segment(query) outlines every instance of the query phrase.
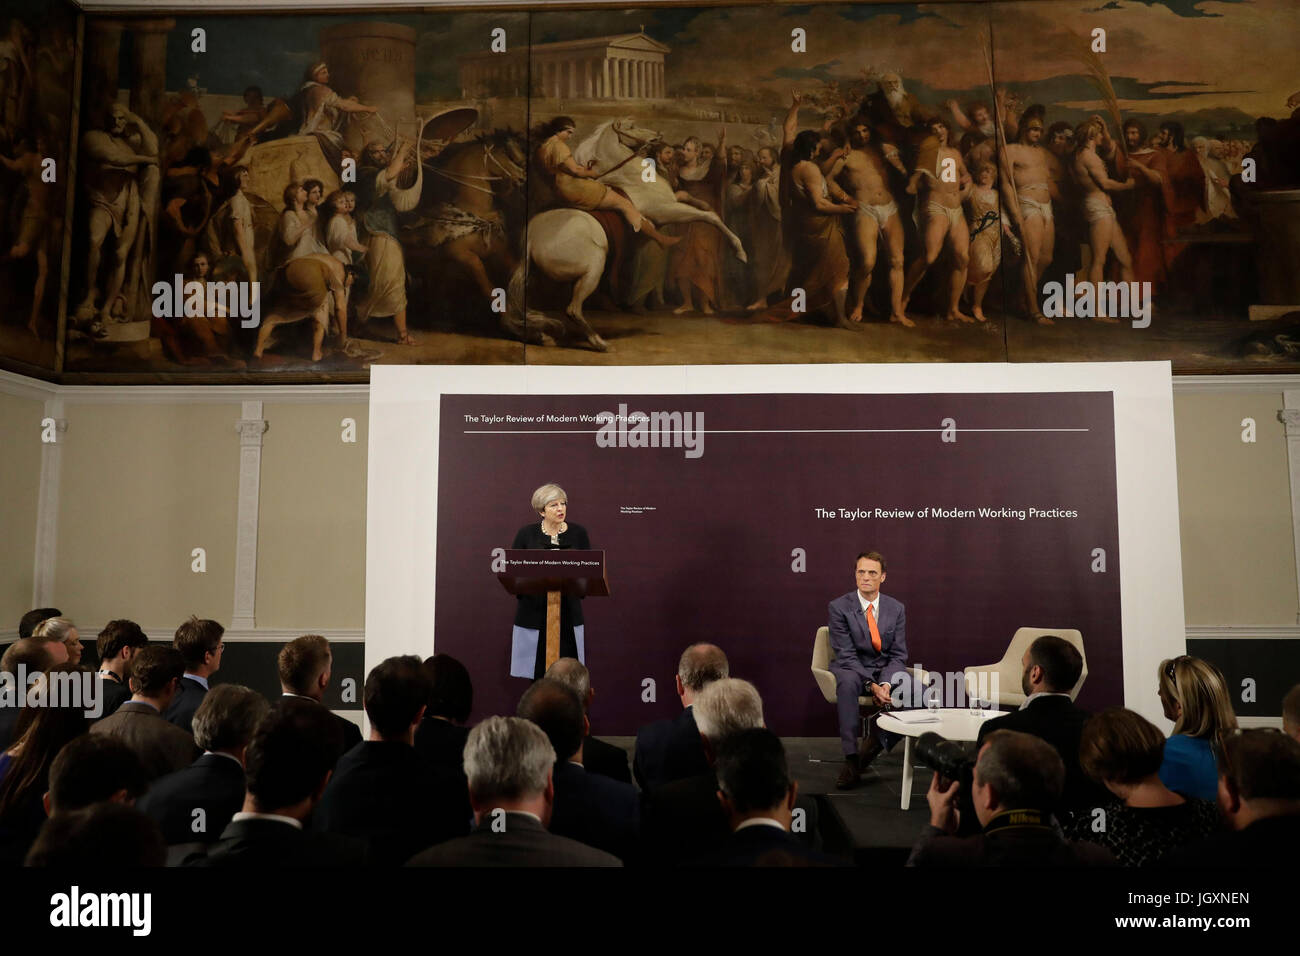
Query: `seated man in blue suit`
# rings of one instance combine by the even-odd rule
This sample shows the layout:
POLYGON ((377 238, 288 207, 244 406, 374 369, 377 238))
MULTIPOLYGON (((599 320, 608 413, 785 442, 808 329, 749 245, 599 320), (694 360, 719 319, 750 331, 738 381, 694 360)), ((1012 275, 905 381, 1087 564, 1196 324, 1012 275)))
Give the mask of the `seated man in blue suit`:
POLYGON ((836 678, 838 719, 845 764, 836 782, 838 789, 850 789, 859 783, 861 773, 881 751, 892 747, 898 736, 882 731, 868 732, 860 752, 858 746, 859 696, 869 696, 882 708, 891 705, 891 683, 896 691, 901 680, 916 686, 904 688, 901 699, 921 700, 921 688, 904 668, 907 659, 904 604, 880 592, 886 577, 884 557, 878 551, 859 553, 855 563, 856 590, 831 601, 828 608, 831 651, 830 669, 836 678))

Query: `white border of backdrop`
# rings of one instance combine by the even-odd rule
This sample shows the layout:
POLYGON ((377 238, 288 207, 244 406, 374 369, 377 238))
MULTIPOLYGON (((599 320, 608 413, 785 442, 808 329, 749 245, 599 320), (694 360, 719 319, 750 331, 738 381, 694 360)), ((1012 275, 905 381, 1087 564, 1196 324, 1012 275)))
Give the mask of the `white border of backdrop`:
POLYGON ((371 369, 367 519, 366 672, 388 656, 411 653, 424 657, 433 653, 434 633, 440 395, 445 394, 726 394, 799 393, 825 394, 1110 391, 1114 397, 1125 703, 1168 731, 1153 684, 1159 660, 1186 653, 1171 375, 1170 362, 1128 363, 812 365, 602 367, 545 366, 375 366, 371 369))

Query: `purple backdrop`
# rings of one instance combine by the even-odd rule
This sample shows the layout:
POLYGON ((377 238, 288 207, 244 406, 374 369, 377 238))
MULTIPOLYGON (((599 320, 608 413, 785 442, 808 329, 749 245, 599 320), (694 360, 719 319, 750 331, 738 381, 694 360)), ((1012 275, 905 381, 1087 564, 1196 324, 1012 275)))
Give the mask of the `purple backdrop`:
POLYGON ((997 661, 1018 626, 1075 627, 1083 633, 1090 672, 1079 703, 1093 709, 1122 702, 1121 628, 1112 395, 1108 393, 896 395, 441 396, 436 646, 467 664, 475 684, 475 718, 513 711, 528 682, 507 676, 514 602, 490 571, 491 549, 509 546, 518 528, 537 518, 528 505, 532 491, 547 480, 559 483, 569 495, 569 519, 588 528, 593 548, 606 550, 612 596, 585 600, 586 654, 596 692, 591 715, 594 733, 631 734, 644 722, 679 712, 672 679, 681 650, 693 641, 712 640, 728 653, 732 674, 755 682, 764 698, 767 723, 780 735, 834 736, 836 716, 815 685, 809 668, 815 630, 826 622, 827 602, 854 589, 854 555, 875 548, 888 558, 885 592, 906 604, 909 661, 940 672, 997 661), (701 457, 688 459, 683 448, 598 447, 594 422, 490 422, 482 416, 593 416, 622 404, 630 411, 703 411, 705 431, 701 457), (874 509, 975 508, 1074 509, 1078 518, 876 518, 874 509), (1092 572, 1093 548, 1106 549, 1106 573, 1092 572), (941 422, 956 420, 956 442, 941 441, 941 422), (655 679, 658 700, 643 702, 642 680, 655 679), (806 553, 806 571, 793 570, 795 548, 806 553), (871 513, 854 521, 839 515, 839 508, 871 513))

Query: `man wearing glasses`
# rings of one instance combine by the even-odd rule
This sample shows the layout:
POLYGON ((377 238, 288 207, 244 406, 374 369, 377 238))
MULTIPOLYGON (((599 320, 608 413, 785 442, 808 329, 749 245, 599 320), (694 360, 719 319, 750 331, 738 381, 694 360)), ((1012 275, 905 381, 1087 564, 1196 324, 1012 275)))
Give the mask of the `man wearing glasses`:
POLYGON ((164 714, 167 720, 192 734, 192 718, 209 690, 209 677, 219 670, 224 646, 223 640, 224 628, 217 622, 192 616, 177 628, 174 639, 174 647, 181 653, 185 668, 174 697, 164 714))

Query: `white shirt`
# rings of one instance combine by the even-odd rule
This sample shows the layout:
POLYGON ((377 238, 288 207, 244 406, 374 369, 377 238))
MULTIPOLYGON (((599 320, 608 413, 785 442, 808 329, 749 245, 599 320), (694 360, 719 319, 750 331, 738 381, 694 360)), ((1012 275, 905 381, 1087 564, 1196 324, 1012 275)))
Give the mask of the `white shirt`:
POLYGON ((245 812, 237 812, 231 819, 232 823, 240 822, 244 820, 254 820, 263 819, 276 821, 282 823, 288 824, 300 830, 304 829, 301 821, 295 818, 276 814, 245 812))
POLYGON ((209 682, 207 678, 199 675, 188 672, 185 672, 183 676, 200 684, 205 690, 209 689, 209 682))
POLYGON ((872 607, 872 613, 878 624, 880 619, 879 612, 879 606, 880 592, 878 591, 874 600, 870 601, 865 600, 860 591, 856 592, 860 605, 862 611, 864 615, 868 606, 872 607))
POLYGON ((233 761, 243 769, 243 764, 234 756, 228 753, 216 751, 205 750, 203 756, 213 755, 220 756, 233 761))
POLYGON ((753 817, 742 822, 735 828, 735 832, 749 827, 762 825, 776 828, 786 833, 785 827, 779 821, 766 817, 753 817))
POLYGON ((1030 695, 1020 707, 1019 710, 1023 710, 1027 708, 1031 702, 1040 697, 1057 696, 1069 697, 1069 693, 1051 692, 1041 692, 1041 691, 1030 695))

